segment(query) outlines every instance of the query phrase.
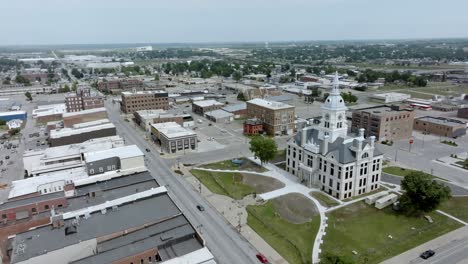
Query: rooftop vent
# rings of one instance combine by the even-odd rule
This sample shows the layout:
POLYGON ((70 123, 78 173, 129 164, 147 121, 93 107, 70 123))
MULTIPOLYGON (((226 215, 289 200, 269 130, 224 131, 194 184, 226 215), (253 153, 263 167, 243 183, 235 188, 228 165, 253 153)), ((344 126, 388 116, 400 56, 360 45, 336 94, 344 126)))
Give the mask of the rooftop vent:
POLYGON ((75 226, 69 226, 65 228, 65 234, 66 236, 77 233, 77 227, 75 226))

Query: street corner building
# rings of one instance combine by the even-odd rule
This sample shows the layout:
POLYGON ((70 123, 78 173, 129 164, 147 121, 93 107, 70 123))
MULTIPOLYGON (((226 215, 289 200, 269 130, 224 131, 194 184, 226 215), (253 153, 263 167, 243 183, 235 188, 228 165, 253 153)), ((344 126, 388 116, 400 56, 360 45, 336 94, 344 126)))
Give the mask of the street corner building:
POLYGON ((247 117, 250 119, 255 119, 263 121, 263 131, 271 136, 288 135, 292 134, 294 130, 295 110, 295 106, 294 106, 279 102, 256 98, 249 101, 247 101, 247 117))
POLYGON ((288 141, 286 160, 286 170, 300 179, 302 183, 309 187, 319 189, 339 199, 345 199, 364 194, 378 189, 380 185, 383 154, 375 146, 375 135, 365 139, 364 128, 359 129, 358 135, 349 134, 346 119, 347 108, 340 94, 337 75, 332 90, 322 106, 322 114, 321 121, 317 120, 311 125, 304 128, 288 141))

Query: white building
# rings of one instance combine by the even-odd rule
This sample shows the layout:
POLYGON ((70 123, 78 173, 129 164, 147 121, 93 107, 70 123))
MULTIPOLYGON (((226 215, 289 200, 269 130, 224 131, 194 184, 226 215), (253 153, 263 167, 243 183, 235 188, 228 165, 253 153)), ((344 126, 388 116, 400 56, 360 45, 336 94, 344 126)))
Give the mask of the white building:
POLYGON ((379 188, 381 176, 381 167, 383 155, 375 146, 375 137, 371 136, 367 141, 364 137, 364 129, 360 129, 358 135, 349 135, 345 116, 347 108, 340 94, 338 80, 336 75, 332 90, 322 107, 322 114, 321 121, 304 128, 288 141, 286 165, 287 171, 298 177, 306 186, 318 188, 339 199, 344 199, 370 192, 379 188))
POLYGON ((370 99, 378 101, 384 103, 401 102, 411 98, 411 95, 402 93, 390 92, 389 93, 385 93, 375 94, 369 96, 370 99))

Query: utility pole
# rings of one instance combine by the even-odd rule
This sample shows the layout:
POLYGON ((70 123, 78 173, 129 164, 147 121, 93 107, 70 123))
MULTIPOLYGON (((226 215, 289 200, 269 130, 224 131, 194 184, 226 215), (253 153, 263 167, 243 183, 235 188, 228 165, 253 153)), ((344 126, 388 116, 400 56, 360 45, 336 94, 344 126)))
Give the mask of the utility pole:
POLYGON ((395 156, 394 161, 397 162, 397 158, 398 150, 397 148, 395 151, 395 156))
POLYGON ((201 195, 202 189, 201 180, 200 182, 199 180, 199 192, 201 195))

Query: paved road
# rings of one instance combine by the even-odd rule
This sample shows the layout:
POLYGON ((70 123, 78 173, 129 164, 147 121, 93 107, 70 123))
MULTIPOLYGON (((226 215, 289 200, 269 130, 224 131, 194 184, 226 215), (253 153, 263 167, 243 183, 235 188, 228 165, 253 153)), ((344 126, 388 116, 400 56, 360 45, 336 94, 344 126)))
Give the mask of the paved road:
POLYGON ((400 264, 407 263, 414 264, 419 263, 442 264, 468 264, 468 225, 427 242, 390 259, 384 261, 382 264, 400 264), (421 253, 430 249, 434 250, 435 254, 434 256, 426 260, 419 257, 421 253))
POLYGON ((173 173, 168 166, 171 161, 165 160, 155 156, 156 152, 155 148, 136 133, 130 124, 120 119, 119 112, 115 110, 110 101, 106 101, 106 105, 109 114, 109 118, 117 127, 118 134, 122 136, 127 144, 135 144, 142 149, 149 148, 153 151, 146 155, 146 164, 149 170, 159 183, 167 186, 171 196, 187 217, 195 226, 202 224, 202 234, 207 243, 207 245, 214 255, 219 263, 257 263, 255 256, 257 252, 246 240, 241 237, 229 223, 196 192, 192 186, 181 177, 173 173), (207 209, 203 212, 199 212, 196 208, 197 203, 202 205, 207 209))
MULTIPOLYGON (((452 192, 452 196, 453 195, 457 196, 468 195, 468 190, 462 187, 436 179, 437 181, 446 185, 449 186, 452 192)), ((380 179, 384 182, 387 182, 400 185, 402 178, 403 177, 400 177, 385 173, 382 173, 382 179, 380 179)))

